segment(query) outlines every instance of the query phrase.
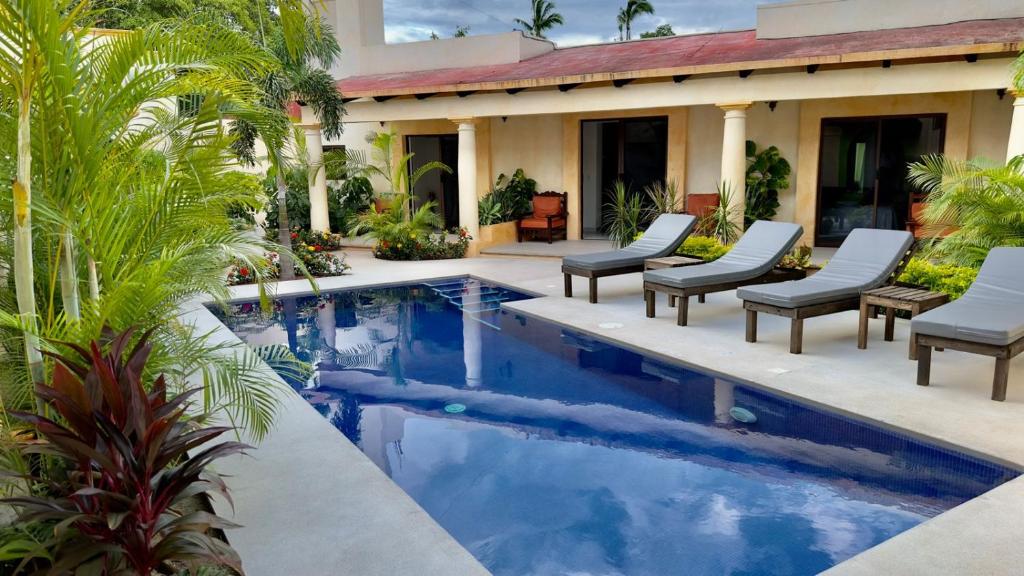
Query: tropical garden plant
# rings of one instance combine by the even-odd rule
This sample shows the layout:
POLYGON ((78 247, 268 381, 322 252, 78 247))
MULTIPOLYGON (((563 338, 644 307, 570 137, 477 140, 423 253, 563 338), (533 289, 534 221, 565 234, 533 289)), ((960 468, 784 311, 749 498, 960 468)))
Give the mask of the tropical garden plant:
MULTIPOLYGON (((287 247, 291 226, 289 219, 287 170, 297 165, 304 166, 308 175, 324 168, 323 164, 310 165, 305 154, 304 136, 299 129, 288 130, 288 106, 300 101, 311 107, 320 123, 323 135, 328 138, 341 136, 344 102, 329 71, 342 52, 334 34, 314 6, 312 11, 304 0, 279 0, 276 4, 278 17, 269 21, 267 31, 260 34, 258 52, 275 64, 270 69, 255 71, 247 79, 262 88, 261 99, 254 107, 260 112, 261 121, 257 122, 245 117, 236 118, 231 129, 236 137, 233 147, 244 165, 255 165, 256 138, 263 140, 267 150, 267 160, 275 170, 278 243, 287 247)), ((282 280, 294 278, 287 252, 282 252, 282 280)))
POLYGON ((564 24, 564 19, 562 15, 556 11, 554 2, 550 0, 531 0, 531 14, 528 20, 516 18, 515 23, 523 27, 523 31, 530 35, 539 38, 546 38, 545 33, 556 26, 564 24))
POLYGON ((649 205, 646 209, 648 219, 652 220, 662 214, 669 214, 682 213, 681 199, 675 179, 666 182, 660 180, 645 188, 645 193, 649 201, 649 205))
POLYGON ((619 248, 625 247, 633 241, 641 231, 641 227, 644 221, 644 212, 642 207, 640 194, 631 194, 628 186, 619 179, 613 185, 611 190, 612 200, 604 205, 604 218, 607 223, 606 230, 612 243, 619 248))
POLYGON ((381 200, 380 207, 400 200, 405 203, 411 202, 412 193, 420 179, 436 169, 450 174, 453 170, 444 163, 437 161, 426 162, 415 170, 409 169, 415 153, 406 153, 395 160, 397 153, 395 149, 399 136, 392 131, 367 134, 367 143, 372 146, 369 158, 363 150, 353 149, 346 150, 346 165, 350 176, 367 178, 380 177, 389 188, 379 193, 381 200))
POLYGON ((775 145, 758 151, 754 141, 746 141, 747 166, 746 173, 746 195, 744 225, 746 229, 756 220, 770 220, 774 218, 780 205, 778 191, 788 189, 790 184, 788 179, 791 173, 791 166, 775 145))
POLYGON ((498 176, 494 186, 490 192, 479 200, 480 225, 487 225, 515 221, 525 216, 531 212, 531 204, 533 197, 537 192, 537 182, 533 179, 526 176, 524 170, 520 168, 515 171, 511 177, 503 173, 498 176))
POLYGON ((724 244, 732 244, 737 240, 740 234, 740 226, 736 223, 738 211, 732 203, 735 192, 730 183, 726 182, 717 185, 718 205, 706 215, 700 225, 700 229, 717 238, 724 244))
POLYGON ((71 344, 57 344, 68 351, 66 355, 52 355, 55 362, 50 383, 37 386, 35 394, 46 407, 48 416, 12 410, 8 415, 29 425, 41 439, 19 445, 27 458, 42 458, 51 474, 46 477, 30 474, 22 477, 34 487, 31 493, 3 500, 19 511, 19 521, 49 527, 49 537, 42 545, 50 562, 49 573, 139 574, 174 573, 183 566, 197 567, 198 562, 241 569, 240 558, 228 544, 213 535, 213 530, 231 528, 235 525, 198 507, 194 500, 212 491, 227 497, 226 483, 208 467, 214 460, 242 452, 247 446, 238 442, 211 443, 232 428, 223 426, 201 427, 199 418, 187 416, 198 389, 171 394, 163 374, 152 379, 146 365, 154 350, 146 334, 136 338, 131 329, 116 335, 109 334, 85 348, 71 344))
POLYGON ((978 160, 966 161, 953 159, 939 155, 930 155, 909 166, 908 181, 927 194, 927 204, 923 214, 926 232, 945 231, 949 234, 936 239, 931 256, 955 265, 976 268, 980 266, 991 248, 998 246, 1024 246, 1024 156, 1015 157, 1003 165, 991 164, 978 160))

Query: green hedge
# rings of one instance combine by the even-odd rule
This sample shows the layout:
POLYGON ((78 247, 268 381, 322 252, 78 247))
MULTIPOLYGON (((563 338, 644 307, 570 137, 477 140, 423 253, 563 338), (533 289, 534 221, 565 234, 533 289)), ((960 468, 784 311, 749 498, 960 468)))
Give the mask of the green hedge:
POLYGON ((932 290, 949 294, 952 299, 960 298, 976 279, 978 270, 974 268, 957 266, 946 264, 935 264, 925 259, 913 258, 898 281, 910 284, 920 285, 932 290))
POLYGON ((703 259, 708 262, 718 259, 725 254, 731 249, 731 245, 723 245, 717 238, 705 236, 689 236, 683 243, 681 247, 677 250, 677 254, 703 259))

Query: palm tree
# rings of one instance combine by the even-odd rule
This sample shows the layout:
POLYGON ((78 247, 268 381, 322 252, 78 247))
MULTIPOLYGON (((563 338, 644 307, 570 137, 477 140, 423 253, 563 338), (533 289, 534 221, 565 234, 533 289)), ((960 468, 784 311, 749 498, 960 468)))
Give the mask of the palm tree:
POLYGON ((557 25, 563 25, 564 21, 563 17, 560 13, 556 12, 554 2, 550 0, 532 0, 532 14, 529 21, 517 18, 516 17, 515 22, 523 27, 523 31, 538 38, 545 38, 545 32, 557 25))
POLYGON ((277 247, 233 229, 228 214, 230 207, 259 207, 257 194, 235 185, 231 175, 236 162, 224 121, 229 116, 265 125, 257 105, 263 92, 247 78, 269 73, 275 65, 244 36, 222 27, 164 23, 113 35, 89 37, 85 1, 0 0, 0 158, 17 155, 16 168, 0 160, 0 191, 13 180, 12 194, 0 194, 0 269, 15 270, 17 299, 0 289, 0 330, 7 339, 20 333, 28 355, 19 359, 2 354, 5 373, 0 399, 5 409, 20 409, 30 402, 33 381, 44 379, 47 366, 39 356, 40 348, 61 348, 56 342, 85 343, 103 336, 107 328, 153 330, 154 352, 147 370, 166 373, 169 386, 183 388, 197 372, 204 379, 203 409, 217 410, 258 439, 269 431, 276 408, 276 380, 267 378, 259 356, 242 348, 213 342, 208 335, 180 323, 181 307, 202 293, 227 301, 224 272, 230 259, 239 258, 265 278, 271 271, 264 253, 277 247), (165 102, 192 96, 198 104, 190 114, 179 114, 165 102), (89 298, 81 299, 83 273, 87 276, 89 298))
POLYGON ((452 174, 452 169, 444 163, 437 161, 427 162, 415 170, 410 170, 410 165, 415 153, 407 153, 395 162, 392 155, 398 136, 395 132, 370 133, 366 140, 371 146, 371 156, 369 160, 361 149, 347 149, 345 155, 346 168, 351 176, 360 176, 368 178, 379 177, 387 183, 390 189, 383 194, 388 200, 399 195, 410 198, 419 180, 431 171, 438 170, 452 174))
POLYGON ((639 15, 653 15, 655 12, 653 6, 649 0, 628 0, 626 6, 621 9, 617 17, 617 21, 620 33, 620 40, 631 40, 631 31, 633 22, 639 15))
POLYGON ((979 267, 991 248, 998 246, 1024 246, 1024 155, 1011 159, 1004 165, 990 165, 980 161, 966 161, 953 159, 939 155, 923 157, 921 162, 910 164, 908 180, 927 194, 927 205, 924 212, 926 230, 931 232, 952 231, 935 242, 934 253, 952 264, 979 267))
MULTIPOLYGON (((282 133, 280 124, 287 124, 287 107, 292 101, 310 105, 318 117, 325 137, 333 138, 341 135, 343 128, 344 102, 327 70, 334 64, 341 51, 334 34, 318 13, 307 14, 301 0, 289 0, 298 3, 287 14, 280 2, 281 25, 274 28, 264 40, 264 49, 277 64, 273 71, 261 78, 255 79, 265 89, 264 107, 277 121, 258 125, 241 118, 235 122, 233 129, 238 138, 235 149, 244 164, 253 165, 256 160, 254 154, 256 137, 261 138, 267 146, 268 160, 276 173, 278 201, 278 242, 285 246, 290 245, 290 225, 287 212, 287 183, 284 174, 291 162, 286 151, 288 141, 301 141, 302 135, 282 133), (295 20, 291 25, 291 33, 287 23, 295 20)), ((291 259, 282 254, 280 279, 287 280, 295 278, 291 259)), ((311 167, 320 170, 322 166, 311 167)))

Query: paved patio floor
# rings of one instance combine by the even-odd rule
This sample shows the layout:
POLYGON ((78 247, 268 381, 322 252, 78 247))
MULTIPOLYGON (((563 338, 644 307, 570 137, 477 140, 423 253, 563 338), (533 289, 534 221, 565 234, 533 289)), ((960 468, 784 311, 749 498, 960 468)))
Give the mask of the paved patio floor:
MULTIPOLYGON (((914 384, 915 364, 907 359, 908 322, 898 319, 895 343, 882 342, 883 321, 872 322, 868 351, 856 349, 857 313, 849 312, 806 321, 804 355, 788 354, 788 320, 761 315, 758 344, 744 343, 744 313, 733 292, 709 295, 706 304, 690 303, 690 327, 675 326, 674 311, 659 297, 657 318, 644 317, 639 273, 600 280, 601 303, 587 304, 585 281, 577 278, 575 299, 564 299, 557 258, 480 258, 460 261, 395 263, 375 261, 367 251, 350 253, 351 275, 320 281, 322 290, 374 285, 467 274, 547 296, 505 306, 611 339, 623 344, 919 436, 1024 469, 1024 361, 1013 361, 1007 402, 989 401, 993 360, 951 351, 933 354, 933 385, 925 389, 914 384)), ((406 496, 308 405, 291 400, 275 434, 250 457, 228 463, 242 528, 229 534, 251 574, 273 574, 277 568, 290 568, 289 573, 319 574, 315 567, 343 558, 354 574, 478 574, 483 569, 406 496), (343 507, 338 501, 337 492, 347 493, 343 507)), ((1024 562, 1024 521, 1024 477, 1007 484, 896 537, 832 569, 834 574, 1016 573, 1024 562)), ((281 284, 279 294, 309 293, 309 283, 298 281, 281 284)), ((220 326, 210 314, 203 309, 190 314, 205 325, 220 326)), ((256 287, 240 287, 233 290, 239 299, 254 298, 256 287)))

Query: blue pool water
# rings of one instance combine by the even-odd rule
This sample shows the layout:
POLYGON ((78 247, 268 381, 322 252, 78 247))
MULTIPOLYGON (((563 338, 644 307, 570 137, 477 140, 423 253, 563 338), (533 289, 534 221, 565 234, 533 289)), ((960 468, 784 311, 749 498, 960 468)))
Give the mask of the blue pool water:
MULTIPOLYGON (((529 297, 473 280, 461 279, 400 287, 349 291, 278 302, 272 315, 262 317, 254 304, 238 305, 222 320, 253 346, 282 342, 318 368, 311 382, 293 382, 297 390, 492 572, 503 574, 814 574, 1017 476, 1018 472, 624 349, 549 323, 502 310, 500 303, 529 297)), ((684 335, 700 337, 696 328, 684 335)))

